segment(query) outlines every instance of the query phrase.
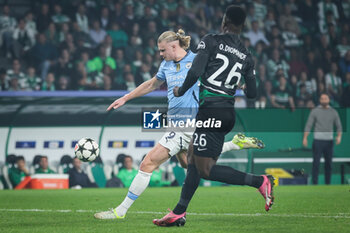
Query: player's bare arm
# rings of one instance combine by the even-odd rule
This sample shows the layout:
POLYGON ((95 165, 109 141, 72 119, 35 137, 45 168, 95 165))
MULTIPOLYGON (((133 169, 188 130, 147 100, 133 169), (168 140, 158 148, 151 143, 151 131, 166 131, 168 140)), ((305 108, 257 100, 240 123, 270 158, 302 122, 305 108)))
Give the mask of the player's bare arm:
POLYGON ((115 109, 116 109, 122 106, 128 101, 135 98, 146 95, 147 94, 159 88, 164 82, 164 81, 159 80, 155 77, 153 77, 153 78, 147 81, 146 81, 140 85, 135 89, 129 93, 118 99, 113 102, 107 109, 107 111, 111 110, 112 108, 115 109))

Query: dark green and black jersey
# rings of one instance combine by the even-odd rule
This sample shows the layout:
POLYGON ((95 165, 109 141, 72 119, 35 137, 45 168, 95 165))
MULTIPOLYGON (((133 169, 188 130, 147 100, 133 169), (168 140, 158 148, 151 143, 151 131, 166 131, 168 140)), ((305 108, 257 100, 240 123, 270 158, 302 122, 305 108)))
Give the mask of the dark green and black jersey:
POLYGON ((246 88, 245 92, 248 98, 255 98, 256 94, 256 86, 254 64, 252 56, 240 40, 238 35, 232 34, 220 34, 216 35, 210 34, 203 37, 197 48, 198 52, 197 55, 183 85, 179 90, 179 94, 181 95, 189 89, 200 76, 200 99, 215 96, 233 97, 236 91, 237 87, 243 77, 247 88, 246 88))

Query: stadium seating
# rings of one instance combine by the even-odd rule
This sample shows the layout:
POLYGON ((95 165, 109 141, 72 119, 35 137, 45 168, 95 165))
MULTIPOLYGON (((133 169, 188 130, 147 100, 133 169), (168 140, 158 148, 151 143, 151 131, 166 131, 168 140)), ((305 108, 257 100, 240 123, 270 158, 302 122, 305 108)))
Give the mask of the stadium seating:
POLYGON ((113 168, 113 171, 115 175, 117 175, 119 170, 122 168, 123 168, 124 164, 124 159, 126 155, 124 154, 118 154, 116 158, 116 163, 113 168))
POLYGON ((42 155, 37 155, 35 156, 34 156, 31 167, 30 168, 30 174, 35 174, 35 170, 39 168, 39 164, 41 156, 42 155))
POLYGON ((63 155, 60 160, 59 167, 58 165, 57 172, 60 174, 64 174, 68 173, 69 169, 71 169, 73 167, 72 162, 72 157, 68 155, 63 155))
POLYGON ((105 187, 107 182, 112 176, 112 170, 111 166, 108 165, 103 163, 100 155, 96 160, 88 165, 87 164, 86 171, 86 172, 91 182, 92 182, 96 183, 98 187, 105 187))
POLYGON ((11 154, 6 157, 5 165, 2 168, 2 173, 5 183, 5 187, 9 189, 12 189, 13 187, 10 181, 8 172, 9 168, 11 168, 15 166, 16 155, 12 154, 11 154))

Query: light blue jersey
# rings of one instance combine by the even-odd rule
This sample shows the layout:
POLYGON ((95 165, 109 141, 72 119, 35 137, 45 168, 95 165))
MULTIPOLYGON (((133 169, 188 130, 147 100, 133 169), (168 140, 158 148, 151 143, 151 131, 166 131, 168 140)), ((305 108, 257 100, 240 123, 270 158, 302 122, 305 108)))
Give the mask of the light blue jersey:
POLYGON ((190 51, 189 51, 183 59, 178 62, 170 61, 163 61, 160 66, 158 72, 156 76, 158 80, 165 81, 167 82, 168 90, 168 115, 177 115, 176 119, 183 119, 180 115, 186 115, 191 114, 194 118, 197 114, 199 103, 198 104, 199 97, 199 87, 198 82, 189 89, 183 96, 179 97, 175 97, 173 94, 173 88, 177 86, 180 87, 184 82, 188 72, 196 55, 190 51))

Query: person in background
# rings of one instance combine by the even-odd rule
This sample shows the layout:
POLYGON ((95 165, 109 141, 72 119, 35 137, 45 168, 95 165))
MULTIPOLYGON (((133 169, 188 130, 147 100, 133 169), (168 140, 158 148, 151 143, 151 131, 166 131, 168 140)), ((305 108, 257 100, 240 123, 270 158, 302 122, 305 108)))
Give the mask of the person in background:
POLYGON ((5 56, 7 56, 7 58, 11 58, 11 53, 10 53, 12 41, 13 31, 15 30, 17 23, 16 18, 12 16, 10 6, 5 4, 3 7, 3 11, 0 15, 0 47, 4 46, 5 51, 5 56))
POLYGON ((39 169, 38 167, 35 171, 35 174, 54 174, 55 172, 51 169, 49 168, 48 163, 48 157, 46 156, 41 156, 39 163, 39 169))
POLYGON ((125 187, 130 187, 131 184, 138 172, 139 171, 134 168, 133 167, 133 159, 131 156, 127 155, 124 159, 124 169, 121 169, 118 174, 117 176, 123 183, 125 187))
POLYGON ((338 146, 341 142, 342 132, 342 127, 340 119, 338 114, 336 110, 329 105, 330 101, 329 95, 324 93, 319 97, 320 105, 313 109, 310 114, 307 121, 304 131, 303 144, 304 147, 307 147, 308 143, 307 138, 313 126, 314 126, 314 139, 312 147, 313 153, 312 181, 313 184, 318 184, 318 179, 320 160, 322 155, 324 155, 325 161, 325 183, 330 185, 332 168, 333 146, 333 128, 336 124, 337 132, 336 143, 338 146))
POLYGON ((39 13, 36 14, 36 20, 38 32, 42 33, 43 32, 46 30, 51 22, 51 16, 49 6, 49 5, 45 3, 41 5, 41 9, 39 13))
POLYGON ((4 68, 0 68, 0 91, 5 91, 9 89, 9 79, 6 73, 6 70, 4 68))
POLYGON ((25 161, 23 156, 17 156, 16 159, 16 166, 11 168, 10 168, 8 172, 10 181, 13 187, 16 187, 25 177, 30 175, 26 167, 25 161))
POLYGON ((31 50, 30 63, 35 66, 38 71, 40 71, 41 75, 40 75, 43 80, 45 79, 49 71, 51 65, 54 65, 55 61, 58 56, 58 52, 56 47, 52 44, 50 40, 47 39, 44 33, 42 33, 38 35, 38 41, 31 50))
POLYGON ((9 81, 15 78, 19 80, 22 79, 26 78, 25 77, 24 73, 22 72, 21 65, 20 61, 18 59, 14 59, 12 63, 12 69, 8 69, 6 74, 9 81))
POLYGON ((78 10, 75 16, 76 16, 76 21, 79 26, 83 32, 88 33, 89 31, 89 20, 86 13, 86 9, 85 5, 81 3, 78 7, 78 10))
POLYGON ((107 34, 105 30, 102 28, 101 27, 100 22, 98 20, 94 20, 96 21, 93 21, 92 27, 89 32, 89 34, 91 38, 95 44, 95 48, 96 47, 103 42, 107 34))
POLYGON ((23 89, 23 90, 32 91, 38 91, 40 90, 42 81, 40 77, 36 75, 35 68, 31 66, 27 68, 27 73, 25 74, 25 78, 24 78, 20 80, 19 79, 20 85, 23 89))
POLYGON ((62 9, 61 5, 57 4, 55 4, 54 7, 54 13, 52 17, 51 17, 53 22, 56 24, 60 24, 69 22, 70 20, 71 19, 67 16, 63 14, 62 13, 62 9))
POLYGON ((58 83, 57 90, 64 91, 72 89, 70 87, 70 82, 69 78, 63 75, 59 77, 58 83))
POLYGON ((286 61, 282 58, 281 58, 279 50, 275 48, 276 49, 273 49, 271 53, 271 57, 268 61, 266 65, 267 67, 267 72, 269 79, 274 79, 278 70, 281 69, 283 70, 283 76, 284 74, 285 78, 288 78, 288 74, 290 67, 286 61))
POLYGON ((54 91, 56 90, 55 85, 55 77, 53 73, 48 73, 46 78, 42 85, 42 88, 40 88, 44 91, 54 91))
POLYGON ((78 189, 88 187, 97 187, 96 183, 91 182, 86 173, 82 170, 81 166, 81 162, 76 156, 73 160, 73 168, 72 168, 68 171, 69 179, 69 187, 78 189))
POLYGON ((282 74, 279 79, 279 86, 273 89, 271 97, 271 102, 273 107, 277 108, 281 108, 285 109, 286 108, 290 108, 293 112, 295 108, 295 106, 292 94, 291 93, 288 88, 286 79, 282 74))
POLYGON ((113 48, 123 48, 127 46, 128 44, 128 36, 126 32, 119 27, 121 26, 117 23, 119 22, 113 22, 112 25, 111 30, 108 30, 107 33, 111 36, 113 43, 113 48))
POLYGON ((10 80, 9 81, 9 86, 8 90, 11 91, 21 91, 21 89, 18 78, 16 77, 15 77, 10 80))
POLYGON ((252 20, 252 29, 245 34, 246 37, 249 38, 250 41, 253 47, 255 46, 257 42, 261 41, 265 44, 268 45, 270 44, 266 37, 265 36, 264 31, 259 28, 259 24, 258 21, 254 20, 253 22, 252 20))
POLYGON ((34 36, 36 35, 38 31, 37 32, 37 27, 36 23, 34 19, 34 15, 33 12, 29 11, 25 14, 25 15, 24 19, 26 24, 26 28, 30 34, 34 36))
POLYGON ((325 85, 327 91, 330 95, 330 97, 338 102, 340 100, 342 92, 342 78, 337 75, 338 73, 338 67, 336 63, 332 61, 331 66, 331 70, 330 72, 326 74, 325 79, 326 83, 326 87, 325 85))
POLYGON ((350 72, 348 72, 347 74, 346 72, 345 78, 345 82, 343 84, 343 88, 342 101, 343 107, 345 107, 349 108, 350 106, 350 72))
POLYGON ((18 26, 16 28, 13 33, 12 47, 12 51, 15 58, 22 58, 26 56, 28 51, 34 46, 35 42, 35 36, 26 26, 26 22, 24 19, 20 19, 19 22, 18 26))
POLYGON ((151 187, 159 187, 170 186, 171 182, 170 181, 166 181, 162 180, 163 172, 165 172, 161 169, 159 168, 155 170, 154 170, 151 177, 149 185, 151 187))

